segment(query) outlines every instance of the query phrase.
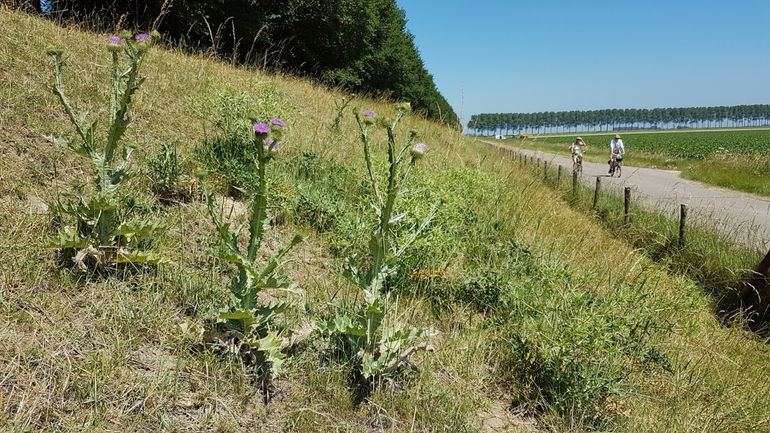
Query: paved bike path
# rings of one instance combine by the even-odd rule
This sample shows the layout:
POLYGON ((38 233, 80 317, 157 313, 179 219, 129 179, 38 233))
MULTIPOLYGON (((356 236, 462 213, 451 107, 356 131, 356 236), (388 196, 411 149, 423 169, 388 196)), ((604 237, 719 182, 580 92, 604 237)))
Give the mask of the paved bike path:
MULTIPOLYGON (((738 243, 766 250, 770 245, 770 200, 744 193, 706 185, 699 182, 681 178, 679 171, 623 166, 622 178, 608 177, 608 165, 604 163, 583 162, 583 182, 593 185, 597 176, 602 177, 602 191, 613 190, 621 195, 624 187, 631 187, 633 201, 671 216, 677 216, 680 204, 686 204, 688 208, 688 220, 706 221, 738 243)), ((512 149, 517 152, 564 166, 567 173, 571 173, 572 158, 539 151, 519 148, 486 141, 482 142, 496 147, 512 149)), ((626 159, 633 161, 632 152, 626 159)))

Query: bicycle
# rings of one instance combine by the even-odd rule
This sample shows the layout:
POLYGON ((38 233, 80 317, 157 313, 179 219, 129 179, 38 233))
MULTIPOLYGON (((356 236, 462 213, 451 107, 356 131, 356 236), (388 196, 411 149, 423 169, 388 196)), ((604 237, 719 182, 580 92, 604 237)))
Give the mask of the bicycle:
POLYGON ((613 177, 617 174, 617 177, 620 178, 622 174, 622 156, 623 155, 619 154, 612 158, 611 157, 610 166, 610 176, 613 177))
POLYGON ((583 158, 582 153, 576 153, 574 154, 573 155, 573 173, 577 173, 577 177, 582 175, 583 165, 582 166, 583 158))

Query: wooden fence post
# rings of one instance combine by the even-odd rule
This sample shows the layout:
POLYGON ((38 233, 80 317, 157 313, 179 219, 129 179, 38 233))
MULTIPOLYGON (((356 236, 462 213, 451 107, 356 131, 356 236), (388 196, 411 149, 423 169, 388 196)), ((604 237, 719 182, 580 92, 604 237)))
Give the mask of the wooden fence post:
POLYGON ((631 187, 625 187, 624 190, 624 225, 629 225, 630 221, 630 211, 631 191, 631 187))
POLYGON ((544 161, 543 167, 544 177, 543 175, 544 181, 546 181, 548 180, 548 161, 544 161))
POLYGON ((576 194, 577 192, 578 180, 578 174, 576 170, 573 170, 572 175, 572 188, 573 194, 576 194))
POLYGON ((557 187, 561 186, 560 185, 562 174, 562 165, 558 165, 557 174, 557 187))
POLYGON ((601 177, 597 176, 596 179, 595 193, 594 194, 592 209, 596 209, 598 204, 600 192, 601 181, 601 177))
POLYGON ((679 236, 679 248, 684 248, 685 244, 686 227, 687 211, 687 204, 680 204, 680 213, 679 236))

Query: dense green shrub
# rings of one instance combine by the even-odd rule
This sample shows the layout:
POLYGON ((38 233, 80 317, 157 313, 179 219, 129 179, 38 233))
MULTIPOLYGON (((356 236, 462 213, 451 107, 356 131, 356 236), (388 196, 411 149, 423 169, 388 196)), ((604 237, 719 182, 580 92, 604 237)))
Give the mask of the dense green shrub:
POLYGON ((210 97, 202 98, 191 102, 193 109, 214 127, 213 135, 205 139, 201 146, 196 149, 196 157, 209 172, 221 178, 225 183, 224 187, 230 195, 237 197, 250 194, 257 183, 257 175, 253 169, 254 157, 261 144, 254 141, 249 131, 251 127, 251 119, 264 119, 269 117, 286 118, 293 110, 285 101, 284 95, 271 85, 263 85, 257 96, 227 88, 210 97))
POLYGON ((530 257, 514 263, 509 271, 511 287, 501 294, 495 317, 500 330, 497 346, 501 355, 498 366, 502 379, 514 394, 514 405, 536 412, 545 411, 589 424, 600 423, 613 415, 606 407, 612 398, 623 391, 630 366, 634 363, 668 365, 664 354, 651 345, 651 337, 670 331, 670 324, 661 322, 644 306, 651 292, 644 281, 628 281, 618 285, 612 293, 595 292, 584 287, 587 278, 561 266, 552 266, 530 257))
POLYGON ((321 233, 327 232, 335 226, 337 217, 339 210, 335 207, 336 203, 329 197, 315 191, 307 191, 300 194, 295 209, 295 215, 300 222, 307 223, 317 231, 321 233))
POLYGON ((501 296, 505 294, 508 288, 508 284, 500 274, 494 271, 485 271, 473 275, 460 285, 455 293, 455 299, 470 305, 480 312, 484 313, 488 313, 495 310, 499 307, 501 296))

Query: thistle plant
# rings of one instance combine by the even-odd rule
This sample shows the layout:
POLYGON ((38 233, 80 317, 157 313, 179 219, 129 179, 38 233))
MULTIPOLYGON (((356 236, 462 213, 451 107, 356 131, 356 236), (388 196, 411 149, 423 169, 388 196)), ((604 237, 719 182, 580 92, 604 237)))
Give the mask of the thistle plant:
POLYGON ((352 98, 345 96, 340 100, 335 102, 336 113, 332 124, 330 127, 330 131, 334 133, 339 133, 341 128, 341 123, 344 113, 346 109, 352 101, 352 98))
POLYGON ((354 112, 359 129, 367 175, 377 221, 368 243, 368 253, 364 261, 352 256, 346 260, 345 275, 362 290, 364 304, 357 314, 350 316, 339 316, 320 324, 319 329, 323 334, 341 338, 344 347, 354 357, 355 373, 371 384, 373 380, 391 377, 403 365, 409 362, 409 357, 418 350, 433 350, 427 343, 413 344, 419 338, 428 335, 431 331, 410 326, 386 322, 386 316, 393 313, 396 307, 386 287, 386 280, 397 271, 403 253, 427 230, 438 208, 434 205, 428 216, 421 222, 410 226, 405 236, 398 236, 399 228, 407 215, 407 212, 395 213, 397 199, 402 196, 413 169, 429 148, 423 143, 413 144, 417 137, 416 131, 410 131, 404 140, 400 141, 396 132, 401 119, 411 111, 409 104, 399 104, 396 117, 378 122, 387 130, 388 173, 385 188, 381 188, 374 170, 371 151, 370 129, 377 123, 377 115, 372 111, 354 112))
POLYGON ((151 34, 141 33, 134 36, 125 32, 120 35, 113 35, 108 38, 107 48, 111 56, 111 77, 109 123, 105 134, 99 134, 97 121, 89 122, 89 111, 77 113, 65 93, 62 74, 63 62, 63 50, 59 48, 49 48, 48 53, 53 59, 55 78, 53 89, 76 132, 75 138, 66 140, 51 138, 55 142, 63 144, 78 155, 91 161, 93 176, 93 189, 86 193, 79 191, 60 198, 52 206, 56 221, 63 226, 52 241, 52 247, 59 248, 65 257, 71 257, 79 269, 86 270, 90 267, 105 268, 122 263, 144 263, 157 264, 165 261, 148 251, 150 240, 162 226, 158 223, 142 219, 131 219, 131 207, 124 204, 133 201, 123 193, 125 182, 135 175, 131 168, 132 148, 121 143, 130 121, 129 112, 133 97, 145 80, 139 74, 140 67, 153 41, 161 36, 155 31, 151 34))
POLYGON ((257 182, 255 191, 250 203, 248 225, 248 244, 244 249, 239 243, 244 224, 232 230, 230 224, 222 221, 213 196, 209 194, 208 203, 210 215, 217 230, 221 246, 212 256, 236 266, 237 272, 230 283, 231 303, 217 315, 217 325, 224 335, 219 340, 225 347, 233 347, 235 352, 248 358, 252 364, 257 366, 266 384, 281 372, 284 360, 282 336, 275 328, 273 319, 290 307, 290 303, 274 301, 265 303, 260 297, 263 291, 294 291, 293 285, 277 272, 283 258, 295 246, 303 240, 298 234, 284 247, 276 251, 266 263, 261 264, 258 255, 269 221, 267 213, 267 165, 279 152, 282 133, 286 125, 281 119, 274 118, 267 122, 254 122, 253 127, 256 154, 253 159, 257 182))

